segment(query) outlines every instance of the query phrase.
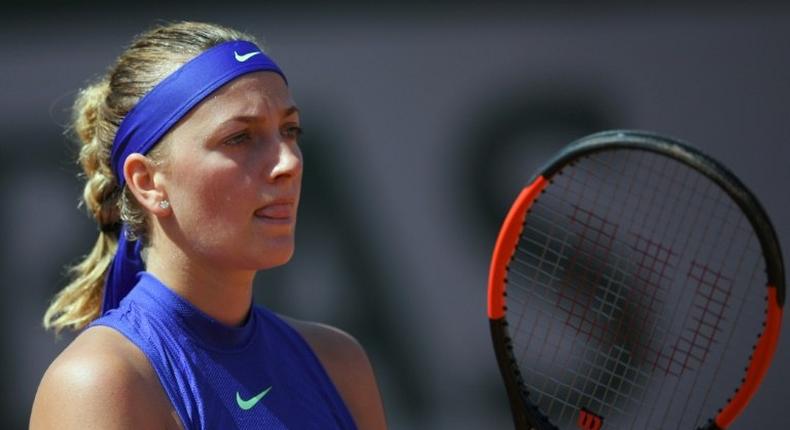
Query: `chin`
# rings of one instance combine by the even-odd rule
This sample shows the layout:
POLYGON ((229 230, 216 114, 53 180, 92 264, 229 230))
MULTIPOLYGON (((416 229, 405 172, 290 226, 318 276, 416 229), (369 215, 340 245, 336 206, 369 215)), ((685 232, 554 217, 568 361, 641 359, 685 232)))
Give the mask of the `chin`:
POLYGON ((290 261, 294 252, 294 246, 287 247, 267 248, 262 254, 258 254, 255 259, 256 261, 255 265, 257 270, 262 270, 269 269, 284 265, 290 261))

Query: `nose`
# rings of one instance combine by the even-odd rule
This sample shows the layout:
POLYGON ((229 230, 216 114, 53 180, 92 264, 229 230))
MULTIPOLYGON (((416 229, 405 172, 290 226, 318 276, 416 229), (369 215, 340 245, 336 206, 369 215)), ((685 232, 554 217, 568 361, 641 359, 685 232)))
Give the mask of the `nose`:
POLYGON ((277 144, 276 159, 269 176, 270 183, 287 178, 300 178, 302 170, 302 154, 296 142, 284 140, 279 140, 277 144))

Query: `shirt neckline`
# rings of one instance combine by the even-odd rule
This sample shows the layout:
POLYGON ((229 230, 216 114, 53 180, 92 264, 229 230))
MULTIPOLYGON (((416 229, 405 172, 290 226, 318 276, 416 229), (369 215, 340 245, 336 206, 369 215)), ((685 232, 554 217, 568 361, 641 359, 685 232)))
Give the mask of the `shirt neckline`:
POLYGON ((149 272, 139 272, 138 281, 132 291, 144 296, 161 309, 161 316, 172 321, 187 333, 197 342, 202 344, 210 349, 226 352, 242 349, 250 343, 255 332, 256 316, 251 303, 247 318, 241 326, 229 326, 222 323, 200 310, 187 300, 177 294, 149 272))

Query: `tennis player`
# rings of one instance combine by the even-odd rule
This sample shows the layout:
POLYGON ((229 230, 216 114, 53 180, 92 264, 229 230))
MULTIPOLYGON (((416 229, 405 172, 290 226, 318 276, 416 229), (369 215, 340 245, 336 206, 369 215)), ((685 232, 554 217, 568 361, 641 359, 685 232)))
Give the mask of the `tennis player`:
POLYGON ((363 348, 347 334, 326 325, 285 318, 253 304, 252 285, 256 271, 286 264, 294 250, 294 233, 303 163, 298 143, 300 118, 283 71, 248 35, 212 24, 184 22, 160 26, 137 37, 99 82, 82 91, 75 104, 74 130, 81 143, 79 159, 85 174, 84 203, 97 220, 100 235, 91 253, 73 269, 74 280, 55 297, 43 320, 46 328, 83 330, 46 371, 34 400, 30 424, 31 429, 386 429, 383 407, 373 371, 363 348))

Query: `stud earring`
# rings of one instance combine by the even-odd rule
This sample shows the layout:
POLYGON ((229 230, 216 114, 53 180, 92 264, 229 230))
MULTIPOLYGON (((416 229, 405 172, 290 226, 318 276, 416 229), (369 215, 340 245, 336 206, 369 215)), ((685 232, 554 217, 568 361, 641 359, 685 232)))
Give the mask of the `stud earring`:
POLYGON ((159 202, 159 207, 163 209, 168 209, 170 206, 170 204, 168 200, 163 200, 159 202))

